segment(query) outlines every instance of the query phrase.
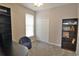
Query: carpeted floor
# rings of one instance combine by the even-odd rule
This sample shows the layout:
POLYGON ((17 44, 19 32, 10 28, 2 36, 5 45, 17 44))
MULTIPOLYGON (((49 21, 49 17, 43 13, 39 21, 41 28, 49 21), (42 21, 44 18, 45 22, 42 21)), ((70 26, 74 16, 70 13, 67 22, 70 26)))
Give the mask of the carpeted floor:
POLYGON ((32 45, 32 49, 29 50, 29 56, 75 56, 75 52, 74 52, 67 50, 62 49, 59 47, 45 43, 44 42, 36 41, 37 42, 33 42, 32 45))

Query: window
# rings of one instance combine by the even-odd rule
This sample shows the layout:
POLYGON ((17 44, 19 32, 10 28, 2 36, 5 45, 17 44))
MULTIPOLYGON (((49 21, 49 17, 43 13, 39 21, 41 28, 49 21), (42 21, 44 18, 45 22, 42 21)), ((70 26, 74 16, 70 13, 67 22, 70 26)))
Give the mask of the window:
POLYGON ((26 36, 29 37, 34 36, 34 15, 28 14, 26 14, 26 36))

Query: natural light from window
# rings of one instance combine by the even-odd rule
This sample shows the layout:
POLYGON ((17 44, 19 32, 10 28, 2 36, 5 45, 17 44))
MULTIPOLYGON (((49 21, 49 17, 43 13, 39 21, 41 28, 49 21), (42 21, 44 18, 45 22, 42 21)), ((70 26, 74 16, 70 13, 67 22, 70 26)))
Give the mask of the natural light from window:
POLYGON ((25 15, 26 19, 26 36, 29 37, 35 36, 34 35, 34 15, 28 14, 25 15))

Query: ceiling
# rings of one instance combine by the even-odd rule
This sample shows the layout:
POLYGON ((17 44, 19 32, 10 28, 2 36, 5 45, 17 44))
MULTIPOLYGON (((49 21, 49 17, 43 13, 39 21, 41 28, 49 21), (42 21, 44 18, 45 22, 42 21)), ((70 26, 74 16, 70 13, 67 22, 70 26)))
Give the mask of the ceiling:
POLYGON ((23 3, 20 5, 24 5, 23 6, 31 9, 35 11, 38 11, 47 9, 57 7, 59 6, 69 4, 67 3, 45 3, 39 7, 35 7, 33 3, 23 3))

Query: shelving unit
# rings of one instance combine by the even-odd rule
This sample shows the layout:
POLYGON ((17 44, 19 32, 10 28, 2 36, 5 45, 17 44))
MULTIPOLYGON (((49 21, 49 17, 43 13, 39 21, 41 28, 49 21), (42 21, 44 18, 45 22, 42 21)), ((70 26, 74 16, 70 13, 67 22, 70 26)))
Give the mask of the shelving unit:
POLYGON ((76 18, 72 18, 74 19, 63 19, 62 24, 62 46, 61 47, 65 49, 71 50, 72 51, 76 51, 76 47, 77 37, 77 33, 78 23, 78 19, 76 18))

